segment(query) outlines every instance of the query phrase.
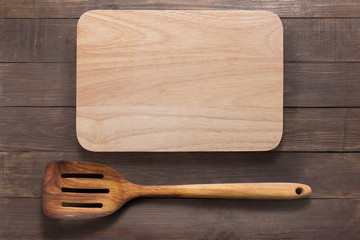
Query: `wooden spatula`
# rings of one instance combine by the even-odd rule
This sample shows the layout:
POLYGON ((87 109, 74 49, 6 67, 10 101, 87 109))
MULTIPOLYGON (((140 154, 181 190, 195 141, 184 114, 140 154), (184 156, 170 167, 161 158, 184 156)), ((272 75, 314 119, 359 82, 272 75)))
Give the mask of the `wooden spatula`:
POLYGON ((42 200, 43 210, 46 215, 52 218, 64 219, 69 218, 93 218, 106 216, 115 212, 128 201, 134 198, 141 197, 169 197, 192 198, 218 198, 241 199, 292 199, 303 198, 309 196, 311 192, 311 188, 307 185, 296 183, 240 183, 218 184, 177 185, 169 186, 147 186, 137 185, 130 182, 112 168, 99 164, 71 161, 56 161, 48 164, 46 168, 43 185, 42 200))

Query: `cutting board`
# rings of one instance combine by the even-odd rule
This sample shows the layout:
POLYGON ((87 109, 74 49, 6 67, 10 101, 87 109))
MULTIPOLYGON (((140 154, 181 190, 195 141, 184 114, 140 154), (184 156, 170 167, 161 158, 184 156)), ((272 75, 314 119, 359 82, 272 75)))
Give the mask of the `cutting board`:
POLYGON ((77 72, 76 127, 78 140, 85 149, 92 151, 263 151, 272 149, 278 145, 281 139, 283 122, 283 29, 280 19, 273 13, 265 11, 219 10, 95 10, 84 13, 79 20, 77 31, 77 72))

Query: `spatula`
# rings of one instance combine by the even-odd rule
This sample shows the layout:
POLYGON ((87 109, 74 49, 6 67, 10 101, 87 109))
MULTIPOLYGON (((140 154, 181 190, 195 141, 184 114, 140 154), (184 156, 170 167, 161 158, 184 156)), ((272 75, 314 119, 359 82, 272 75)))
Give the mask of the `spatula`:
POLYGON ((139 197, 168 197, 191 198, 216 198, 239 199, 292 199, 303 198, 309 196, 311 192, 311 188, 307 185, 296 183, 237 183, 215 184, 178 185, 160 186, 146 186, 134 184, 128 181, 121 175, 113 169, 104 165, 91 163, 71 161, 56 161, 48 164, 45 171, 42 196, 42 204, 44 213, 51 218, 63 219, 72 218, 93 218, 106 216, 115 212, 123 205, 130 200, 139 197))

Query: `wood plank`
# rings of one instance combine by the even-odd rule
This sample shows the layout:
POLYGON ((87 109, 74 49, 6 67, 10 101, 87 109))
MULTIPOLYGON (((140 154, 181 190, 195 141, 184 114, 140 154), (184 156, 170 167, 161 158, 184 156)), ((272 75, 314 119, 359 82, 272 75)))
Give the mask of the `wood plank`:
POLYGON ((358 62, 360 59, 360 52, 358 51, 360 44, 360 19, 283 19, 284 33, 284 55, 285 61, 292 62, 301 62, 305 61, 318 62, 358 62))
POLYGON ((2 174, 0 181, 0 197, 40 197, 42 180, 46 164, 54 160, 69 161, 83 161, 104 164, 115 169, 130 181, 137 184, 148 185, 204 184, 209 183, 275 182, 297 182, 309 185, 313 190, 311 198, 360 198, 360 185, 359 166, 360 153, 280 153, 276 152, 234 153, 123 153, 66 152, 25 152, 21 153, 3 152, 0 155, 0 167, 2 174))
POLYGON ((289 107, 360 107, 360 63, 287 63, 284 67, 284 106, 289 107))
POLYGON ((260 10, 270 10, 282 17, 360 17, 360 3, 356 0, 334 0, 330 1, 320 0, 305 0, 301 1, 293 0, 275 0, 271 1, 265 0, 255 0, 251 1, 241 0, 240 1, 232 0, 212 1, 214 0, 182 1, 177 1, 163 0, 155 1, 141 0, 129 1, 107 0, 85 0, 73 2, 69 5, 67 1, 37 0, 25 0, 21 1, 3 0, 0 12, 0 18, 78 18, 83 13, 89 10, 96 9, 176 9, 237 9, 260 10))
POLYGON ((21 107, 4 107, 0 109, 0 133, 0 149, 16 150, 20 151, 39 150, 54 151, 66 149, 67 150, 77 151, 82 149, 77 140, 75 129, 75 108, 53 108, 21 107))
MULTIPOLYGON (((360 107, 360 63, 286 63, 284 66, 284 107, 360 107)), ((2 79, 0 91, 0 106, 75 106, 75 86, 76 82, 75 75, 75 69, 76 67, 74 63, 2 63, 0 66, 0 78, 2 79)))
POLYGON ((4 63, 0 65, 0 77, 1 81, 0 96, 0 106, 75 106, 75 96, 76 90, 75 86, 76 80, 76 75, 75 64, 71 63, 4 63))
MULTIPOLYGON (((327 151, 360 151, 360 126, 357 121, 360 117, 360 108, 284 108, 284 131, 282 141, 275 151, 318 151, 322 152, 327 151)), ((75 108, 71 108, 13 107, 1 107, 0 112, 0 149, 2 151, 78 151, 82 149, 78 143, 75 131, 75 108)))
POLYGON ((74 62, 76 57, 76 28, 77 20, 71 19, 58 19, 54 20, 50 19, 2 19, 0 22, 0 29, 2 29, 0 36, 0 47, 1 62, 74 62))
POLYGON ((360 131, 359 127, 360 123, 360 110, 359 108, 354 111, 352 111, 348 109, 346 109, 345 116, 346 122, 345 120, 344 143, 344 150, 347 151, 352 151, 349 149, 360 149, 360 131))
MULTIPOLYGON (((284 30, 284 54, 285 62, 360 62, 360 54, 358 50, 360 43, 360 18, 348 19, 337 19, 282 19, 284 30)), ((0 26, 2 30, 0 33, 0 46, 1 62, 75 62, 75 49, 76 29, 77 19, 0 19, 0 26)))
POLYGON ((78 140, 85 149, 92 151, 258 151, 271 150, 278 145, 282 135, 283 111, 283 34, 281 22, 277 15, 267 11, 195 10, 175 10, 171 11, 151 10, 96 10, 84 14, 79 21, 77 34, 76 111, 78 140))
POLYGON ((313 108, 309 109, 297 108, 292 108, 290 109, 284 109, 284 131, 283 138, 278 148, 274 150, 281 151, 359 151, 360 127, 356 122, 360 117, 360 108, 354 108, 349 109, 345 108, 338 108, 334 109, 328 108, 313 108))
POLYGON ((132 201, 116 213, 108 217, 89 220, 62 221, 50 219, 43 215, 40 208, 40 198, 0 198, 0 213, 2 217, 0 239, 7 239, 118 239, 120 235, 122 239, 273 239, 307 239, 311 238, 322 239, 356 239, 360 233, 360 201, 351 199, 304 199, 293 201, 254 201, 195 199, 140 199, 132 201))

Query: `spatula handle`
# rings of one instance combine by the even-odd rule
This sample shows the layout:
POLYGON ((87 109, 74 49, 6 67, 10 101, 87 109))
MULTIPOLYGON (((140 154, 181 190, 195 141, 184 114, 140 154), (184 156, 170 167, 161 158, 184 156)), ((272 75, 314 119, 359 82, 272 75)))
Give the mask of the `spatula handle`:
POLYGON ((311 188, 307 185, 296 183, 230 183, 228 184, 206 184, 184 185, 160 186, 139 186, 138 192, 141 192, 140 196, 151 197, 168 197, 191 198, 214 198, 237 199, 294 199, 308 197, 311 192, 311 188))

